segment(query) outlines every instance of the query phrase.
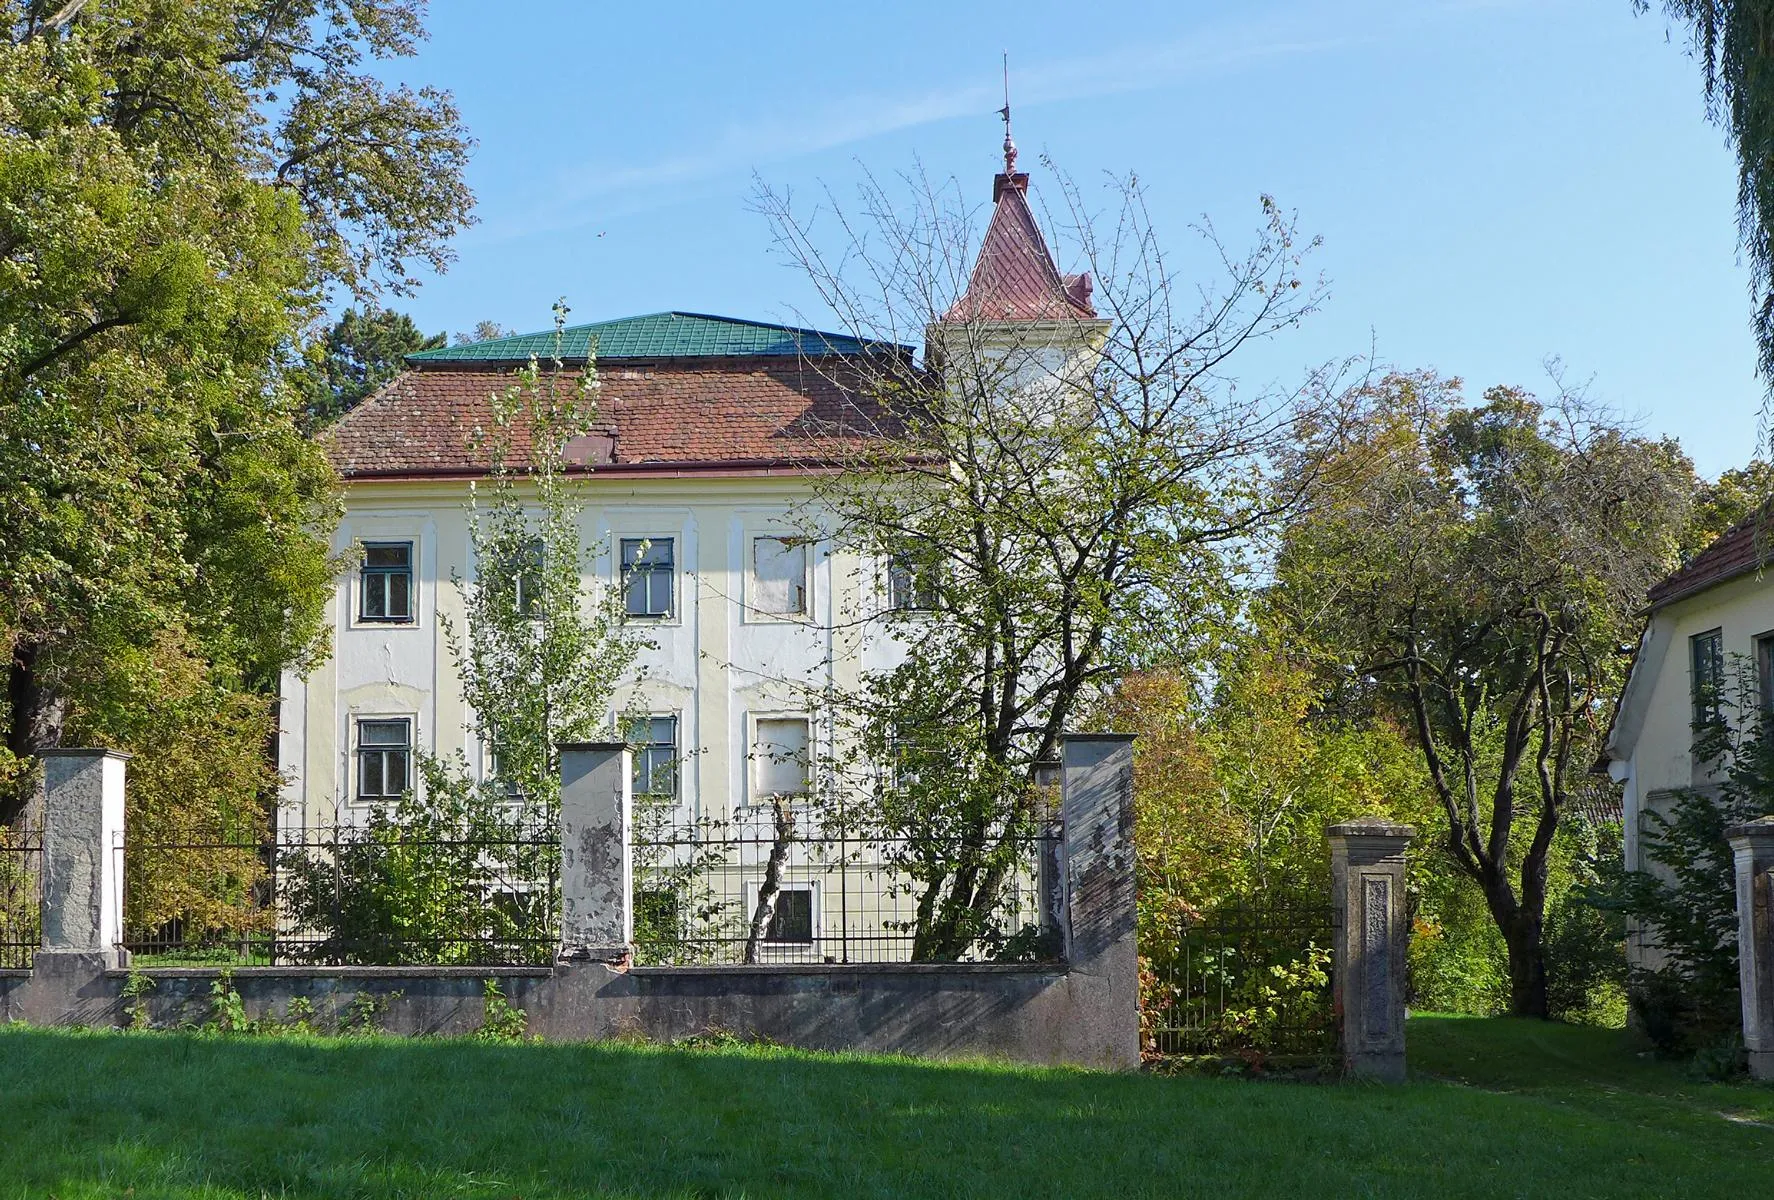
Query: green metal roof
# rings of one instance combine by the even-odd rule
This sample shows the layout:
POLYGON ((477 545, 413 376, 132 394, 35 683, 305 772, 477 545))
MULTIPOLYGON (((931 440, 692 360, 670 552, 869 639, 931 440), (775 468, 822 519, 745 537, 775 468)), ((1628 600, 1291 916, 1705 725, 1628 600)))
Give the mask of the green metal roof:
POLYGON ((598 360, 744 356, 786 357, 859 354, 873 351, 910 349, 883 342, 866 341, 846 335, 710 315, 673 311, 568 327, 561 331, 558 346, 555 331, 525 334, 417 352, 405 357, 409 364, 525 362, 533 355, 544 362, 557 354, 564 361, 584 361, 593 352, 598 360))

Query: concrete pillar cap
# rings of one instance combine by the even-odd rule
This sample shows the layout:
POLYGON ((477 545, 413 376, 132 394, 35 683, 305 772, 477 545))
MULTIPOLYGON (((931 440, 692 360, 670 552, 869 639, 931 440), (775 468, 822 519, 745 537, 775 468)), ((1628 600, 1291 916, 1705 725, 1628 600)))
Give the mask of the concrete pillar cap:
POLYGON ((1352 821, 1337 824, 1329 827, 1327 834, 1333 837, 1353 837, 1374 836, 1410 839, 1416 835, 1415 826, 1394 822, 1381 818, 1360 818, 1352 821))
POLYGON ((133 752, 104 747, 56 747, 35 751, 38 758, 65 757, 104 757, 127 761, 133 758, 133 752))
POLYGON ((1727 839, 1733 841, 1741 840, 1752 841, 1774 839, 1774 816, 1767 816, 1730 827, 1726 832, 1727 839))

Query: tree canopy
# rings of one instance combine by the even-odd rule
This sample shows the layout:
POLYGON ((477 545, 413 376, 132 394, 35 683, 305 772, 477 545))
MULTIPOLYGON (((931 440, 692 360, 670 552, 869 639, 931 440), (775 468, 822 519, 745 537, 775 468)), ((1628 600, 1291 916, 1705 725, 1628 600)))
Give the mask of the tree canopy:
POLYGON ((404 370, 404 356, 417 351, 442 347, 446 340, 442 333, 425 336, 409 315, 371 304, 361 312, 349 306, 330 327, 307 347, 295 380, 303 395, 304 417, 310 427, 321 426, 340 416, 404 370))
POLYGON ((1440 835, 1449 861, 1478 884, 1508 947, 1513 1008, 1522 1015, 1547 1014, 1543 935, 1551 846, 1572 784, 1591 764, 1627 660, 1618 650, 1633 639, 1645 590, 1673 565, 1698 486, 1690 464, 1673 442, 1635 438, 1570 394, 1548 404, 1516 388, 1492 388, 1477 406, 1466 405, 1458 382, 1424 372, 1389 376, 1370 391, 1364 420, 1329 434, 1336 444, 1314 506, 1287 531, 1272 595, 1337 650, 1345 671, 1342 703, 1390 708, 1414 733, 1445 821, 1440 835))
MULTIPOLYGON (((468 220, 472 198, 461 178, 469 143, 446 93, 382 85, 369 61, 410 54, 423 32, 417 0, 14 0, 0 5, 0 477, 0 642, 7 652, 6 747, 14 759, 58 743, 72 723, 88 738, 120 741, 171 656, 202 663, 204 688, 265 691, 324 647, 323 606, 334 570, 323 532, 332 525, 334 481, 321 452, 299 432, 300 403, 280 366, 327 294, 410 287, 415 268, 447 266, 449 237, 468 220)), ((0 802, 0 819, 16 819, 26 797, 0 802)))

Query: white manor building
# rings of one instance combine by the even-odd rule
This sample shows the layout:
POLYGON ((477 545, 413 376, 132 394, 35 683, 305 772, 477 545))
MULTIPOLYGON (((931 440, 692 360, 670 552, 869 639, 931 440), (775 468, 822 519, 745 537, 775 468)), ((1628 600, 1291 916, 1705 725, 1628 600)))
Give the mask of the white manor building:
MULTIPOLYGON (((855 356, 914 352, 841 335, 694 313, 667 312, 568 328, 560 355, 570 367, 594 353, 601 384, 597 430, 571 445, 572 473, 582 484, 582 536, 592 577, 621 594, 628 619, 645 626, 644 671, 614 698, 613 711, 648 713, 647 743, 634 757, 642 780, 669 779, 674 801, 688 819, 726 819, 758 798, 804 787, 805 763, 821 752, 808 687, 854 685, 862 671, 889 664, 896 649, 853 618, 902 601, 891 573, 802 536, 816 477, 859 398, 838 385, 855 356)), ((466 509, 469 483, 484 470, 469 440, 513 370, 556 349, 552 331, 412 354, 405 372, 342 418, 325 439, 346 486, 344 515, 332 543, 354 566, 337 580, 331 604, 333 652, 316 670, 283 680, 279 761, 284 780, 278 824, 285 829, 349 822, 412 785, 414 750, 463 754, 477 771, 490 770, 490 748, 475 740, 439 617, 464 625, 456 578, 473 579, 466 509)), ((1075 364, 1105 327, 1091 308, 1089 277, 1061 277, 1033 217, 1013 152, 994 188, 994 212, 966 293, 928 335, 936 343, 961 322, 1001 333, 1005 345, 1036 341, 1075 364)))

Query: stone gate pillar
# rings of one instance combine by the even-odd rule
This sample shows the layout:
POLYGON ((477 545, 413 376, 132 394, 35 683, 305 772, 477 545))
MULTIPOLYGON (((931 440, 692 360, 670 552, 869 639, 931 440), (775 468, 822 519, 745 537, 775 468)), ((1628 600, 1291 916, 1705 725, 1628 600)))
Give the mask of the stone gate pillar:
POLYGON ((1333 948, 1333 1001, 1338 1022, 1344 1070, 1349 1075, 1397 1082, 1405 1079, 1405 970, 1409 934, 1404 886, 1405 851, 1416 830, 1409 826, 1373 818, 1333 825, 1328 831, 1332 860, 1333 948))
POLYGON ((1726 833, 1734 855, 1743 1034, 1750 1074, 1756 1080, 1774 1080, 1774 817, 1766 817, 1730 828, 1726 833))
POLYGON ((1063 736, 1061 884, 1064 890, 1064 953, 1071 977, 1079 982, 1080 1007, 1071 1020, 1090 1026, 1090 1050, 1070 1060, 1127 1071, 1139 1067, 1139 981, 1133 831, 1133 734, 1070 734, 1063 736))
POLYGON ((561 780, 561 959, 625 964, 631 961, 633 935, 630 752, 626 743, 563 743, 559 748, 561 780))
POLYGON ((41 955, 74 955, 100 958, 108 965, 118 965, 120 954, 122 906, 122 842, 127 753, 106 749, 70 748, 41 751, 46 787, 41 890, 41 955))

